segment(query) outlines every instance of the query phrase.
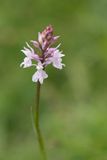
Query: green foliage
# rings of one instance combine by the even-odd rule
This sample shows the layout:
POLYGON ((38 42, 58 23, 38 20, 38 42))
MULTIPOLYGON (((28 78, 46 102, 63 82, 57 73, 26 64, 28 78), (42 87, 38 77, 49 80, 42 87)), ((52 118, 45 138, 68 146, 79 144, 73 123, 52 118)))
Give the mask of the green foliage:
POLYGON ((64 62, 66 66, 63 71, 57 71, 51 67, 47 69, 49 77, 45 82, 42 88, 41 103, 41 129, 43 131, 49 159, 54 160, 107 160, 107 154, 107 106, 107 45, 107 0, 64 0, 60 1, 54 0, 11 0, 5 1, 1 0, 0 3, 0 66, 0 141, 0 160, 18 160, 41 159, 36 138, 32 128, 31 112, 31 107, 35 102, 35 95, 36 85, 31 81, 31 77, 34 72, 34 68, 23 70, 19 66, 23 59, 23 55, 20 51, 25 44, 25 40, 29 42, 30 39, 37 39, 37 32, 42 30, 46 25, 51 24, 54 26, 56 35, 61 35, 59 42, 62 42, 62 49, 65 55, 64 62))

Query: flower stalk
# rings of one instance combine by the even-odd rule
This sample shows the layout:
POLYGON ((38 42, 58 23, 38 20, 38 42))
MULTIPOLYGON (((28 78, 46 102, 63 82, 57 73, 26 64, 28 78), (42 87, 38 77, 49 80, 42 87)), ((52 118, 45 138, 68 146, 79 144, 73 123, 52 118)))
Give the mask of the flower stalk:
POLYGON ((47 160, 46 155, 46 153, 43 139, 42 134, 40 128, 39 121, 40 109, 39 111, 40 97, 40 93, 41 85, 39 81, 38 80, 37 85, 36 100, 35 116, 35 122, 34 122, 37 134, 38 144, 39 142, 40 149, 43 159, 43 160, 47 160))

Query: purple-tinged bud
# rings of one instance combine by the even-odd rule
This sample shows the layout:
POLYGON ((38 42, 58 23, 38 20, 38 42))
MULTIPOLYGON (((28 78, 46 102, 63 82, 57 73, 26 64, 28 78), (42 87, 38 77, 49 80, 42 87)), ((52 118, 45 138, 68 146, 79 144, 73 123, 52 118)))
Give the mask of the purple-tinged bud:
POLYGON ((50 25, 48 26, 44 29, 42 33, 43 37, 43 41, 44 40, 50 41, 52 39, 53 35, 53 27, 50 25))
POLYGON ((39 43, 36 41, 31 40, 31 43, 35 46, 33 47, 39 48, 39 43))
POLYGON ((53 27, 50 25, 46 27, 42 32, 38 34, 38 41, 42 49, 45 50, 53 44, 59 37, 60 36, 55 36, 54 38, 53 33, 53 27))

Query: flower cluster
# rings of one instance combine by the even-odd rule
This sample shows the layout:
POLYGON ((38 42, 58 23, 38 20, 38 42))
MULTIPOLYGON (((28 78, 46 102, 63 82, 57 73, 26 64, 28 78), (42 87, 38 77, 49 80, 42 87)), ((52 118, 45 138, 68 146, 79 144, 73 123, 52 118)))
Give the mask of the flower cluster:
POLYGON ((34 49, 27 43, 27 49, 25 46, 23 50, 21 50, 25 55, 24 61, 19 65, 24 68, 35 66, 37 71, 36 71, 32 77, 32 81, 35 82, 39 81, 42 85, 44 78, 45 80, 48 76, 45 70, 46 66, 50 64, 52 64, 55 68, 60 69, 62 69, 63 66, 65 66, 62 62, 62 57, 65 55, 61 53, 63 52, 58 50, 60 49, 58 49, 60 45, 59 45, 55 48, 51 47, 56 41, 59 37, 60 36, 54 36, 53 33, 53 29, 51 25, 49 25, 40 33, 39 31, 38 36, 38 41, 34 41, 32 40, 31 42, 34 47, 34 49), (34 50, 36 49, 38 49, 40 53, 38 54, 37 55, 37 51, 34 50), (37 62, 33 64, 32 62, 37 62))

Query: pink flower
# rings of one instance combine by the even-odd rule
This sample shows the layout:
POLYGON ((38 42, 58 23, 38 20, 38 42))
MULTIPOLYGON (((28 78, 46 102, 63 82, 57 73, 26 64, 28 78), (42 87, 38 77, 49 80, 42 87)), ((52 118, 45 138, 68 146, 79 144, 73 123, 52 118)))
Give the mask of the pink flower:
POLYGON ((52 63, 55 68, 62 69, 63 66, 66 66, 62 63, 60 62, 62 62, 62 58, 60 58, 66 55, 60 53, 63 53, 58 50, 57 50, 53 52, 53 56, 50 58, 52 63))
POLYGON ((41 62, 39 62, 36 68, 37 68, 37 70, 32 77, 32 81, 35 82, 39 81, 41 84, 44 82, 42 81, 48 77, 48 76, 44 70, 43 71, 43 67, 41 62))
POLYGON ((20 67, 24 66, 22 67, 25 68, 32 66, 32 62, 30 58, 26 57, 25 56, 24 60, 20 65, 20 67))
POLYGON ((65 66, 62 62, 61 64, 62 60, 62 57, 66 55, 62 54, 62 51, 60 51, 57 49, 59 46, 59 45, 55 48, 49 48, 45 54, 47 58, 45 60, 45 64, 47 65, 52 63, 53 66, 58 69, 62 69, 63 66, 65 66))
POLYGON ((33 48, 31 47, 30 46, 28 43, 26 43, 28 47, 27 49, 25 46, 23 50, 20 50, 27 56, 23 59, 25 60, 19 65, 22 66, 24 67, 22 68, 26 68, 32 66, 32 59, 35 59, 33 60, 38 61, 39 60, 39 56, 36 54, 35 53, 33 48))
POLYGON ((60 37, 58 36, 54 36, 53 33, 53 29, 51 25, 49 25, 40 33, 39 31, 38 36, 38 41, 33 40, 31 41, 35 49, 39 49, 40 54, 35 53, 35 51, 27 42, 27 49, 25 46, 23 50, 21 50, 25 55, 24 61, 19 65, 24 67, 23 68, 31 67, 32 66, 36 66, 37 71, 36 71, 32 77, 32 81, 35 82, 39 81, 42 84, 45 78, 46 79, 48 77, 47 73, 43 70, 48 66, 46 65, 52 64, 55 68, 60 69, 62 69, 64 65, 65 66, 62 62, 62 57, 66 55, 62 54, 62 51, 58 51, 60 50, 58 49, 60 45, 59 45, 55 48, 50 47, 56 42, 56 40, 60 37), (32 64, 32 61, 37 63, 32 64))

